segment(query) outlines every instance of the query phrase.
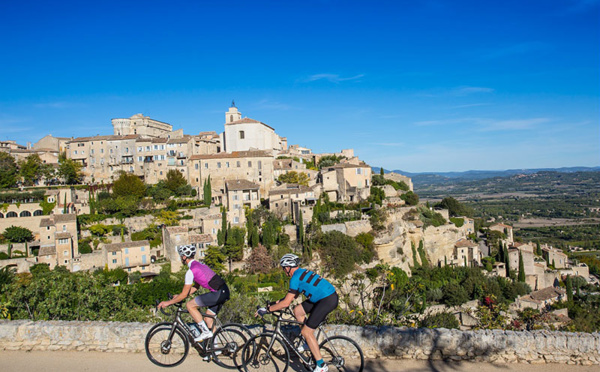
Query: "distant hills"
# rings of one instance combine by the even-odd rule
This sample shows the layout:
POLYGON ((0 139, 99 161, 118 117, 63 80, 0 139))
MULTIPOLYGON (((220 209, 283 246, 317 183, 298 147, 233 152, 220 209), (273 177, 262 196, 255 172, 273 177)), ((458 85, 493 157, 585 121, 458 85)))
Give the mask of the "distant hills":
MULTIPOLYGON (((393 172, 401 174, 411 178, 415 186, 423 185, 446 184, 450 184, 458 182, 474 181, 491 178, 502 177, 510 177, 516 175, 523 175, 534 174, 540 172, 556 172, 563 173, 586 172, 600 172, 600 167, 564 167, 562 168, 549 168, 527 169, 493 170, 473 170, 461 172, 433 172, 413 173, 400 170, 393 170, 393 172)), ((380 168, 378 167, 374 167, 373 172, 378 175, 380 168)), ((387 174, 389 172, 384 170, 387 174)))

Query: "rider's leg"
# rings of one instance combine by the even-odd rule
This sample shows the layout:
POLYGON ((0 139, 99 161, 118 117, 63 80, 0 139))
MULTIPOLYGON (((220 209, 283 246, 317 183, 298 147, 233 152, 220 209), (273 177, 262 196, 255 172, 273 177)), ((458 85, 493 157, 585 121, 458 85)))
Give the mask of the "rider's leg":
POLYGON ((306 318, 306 313, 301 303, 300 305, 295 306, 293 310, 294 315, 297 321, 304 323, 304 322, 306 318))
MULTIPOLYGON (((206 318, 205 316, 205 321, 207 325, 210 330, 213 330, 214 323, 214 319, 212 318, 207 316, 206 318)), ((206 309, 206 313, 209 315, 215 316, 216 315, 212 310, 208 309, 206 309)))
POLYGON ((309 347, 315 360, 321 360, 322 358, 316 338, 314 333, 315 329, 311 328, 306 325, 302 327, 301 333, 309 347))
POLYGON ((196 323, 200 323, 204 320, 199 310, 199 306, 194 299, 191 300, 186 303, 186 307, 189 313, 196 323))

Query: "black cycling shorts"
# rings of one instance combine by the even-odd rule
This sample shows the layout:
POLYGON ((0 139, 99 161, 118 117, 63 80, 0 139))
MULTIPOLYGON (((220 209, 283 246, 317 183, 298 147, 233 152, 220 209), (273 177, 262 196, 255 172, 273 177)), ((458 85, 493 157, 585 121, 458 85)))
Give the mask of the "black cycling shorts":
POLYGON ((305 323, 309 328, 316 329, 326 318, 328 314, 337 308, 339 300, 337 293, 334 293, 322 299, 315 303, 313 303, 308 300, 305 301, 301 304, 306 314, 311 314, 305 322, 305 323))
POLYGON ((225 283, 220 289, 214 292, 209 292, 195 297, 196 304, 200 307, 206 307, 210 310, 215 314, 217 314, 223 304, 230 298, 230 294, 228 286, 225 283))

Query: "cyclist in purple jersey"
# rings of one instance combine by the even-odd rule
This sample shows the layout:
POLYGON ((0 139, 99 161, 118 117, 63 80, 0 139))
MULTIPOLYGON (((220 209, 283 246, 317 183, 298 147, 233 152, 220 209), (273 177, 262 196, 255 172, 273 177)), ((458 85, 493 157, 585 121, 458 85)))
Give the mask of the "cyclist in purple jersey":
POLYGON ((189 268, 186 273, 184 285, 182 292, 169 301, 164 301, 159 304, 157 308, 163 308, 179 302, 183 300, 190 294, 195 292, 200 286, 210 291, 198 296, 187 302, 186 307, 193 319, 197 323, 201 333, 195 334, 194 340, 198 342, 202 341, 213 336, 212 329, 213 323, 213 319, 208 317, 204 320, 197 307, 207 307, 207 313, 216 315, 223 304, 229 299, 230 295, 228 287, 222 278, 207 266, 193 259, 196 253, 196 247, 192 245, 186 245, 177 247, 177 251, 180 256, 182 263, 187 264, 189 268))

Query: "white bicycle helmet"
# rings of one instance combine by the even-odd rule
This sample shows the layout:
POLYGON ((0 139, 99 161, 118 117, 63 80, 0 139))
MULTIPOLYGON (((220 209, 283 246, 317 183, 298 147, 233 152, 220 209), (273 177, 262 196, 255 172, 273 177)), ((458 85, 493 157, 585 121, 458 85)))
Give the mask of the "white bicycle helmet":
POLYGON ((293 254, 289 253, 290 254, 286 254, 280 259, 280 263, 281 267, 295 267, 299 266, 300 261, 299 257, 293 254))
POLYGON ((180 256, 184 256, 190 258, 194 257, 196 253, 196 247, 193 245, 184 245, 182 246, 178 246, 177 248, 177 252, 180 256))

